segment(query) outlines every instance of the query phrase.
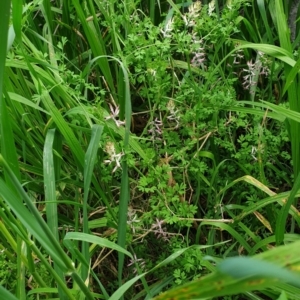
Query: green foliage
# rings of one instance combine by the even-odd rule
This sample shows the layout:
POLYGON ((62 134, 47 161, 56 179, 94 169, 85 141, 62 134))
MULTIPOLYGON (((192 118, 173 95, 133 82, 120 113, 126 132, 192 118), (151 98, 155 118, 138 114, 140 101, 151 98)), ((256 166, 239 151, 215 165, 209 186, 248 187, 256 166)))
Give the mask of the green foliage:
POLYGON ((0 123, 1 146, 0 165, 0 257, 1 298, 14 299, 10 292, 20 299, 58 298, 63 299, 173 299, 226 297, 223 299, 295 299, 299 296, 297 244, 300 219, 296 201, 299 196, 299 108, 298 101, 299 39, 293 28, 292 4, 279 1, 218 0, 212 1, 133 0, 127 1, 11 1, 4 0, 1 12, 0 41, 0 123), (283 241, 287 246, 276 248, 283 241))
POLYGON ((5 254, 6 253, 2 252, 0 258, 1 258, 0 263, 0 279, 1 277, 0 285, 6 289, 11 292, 14 292, 16 285, 17 282, 15 280, 17 274, 16 263, 15 261, 11 261, 5 254))

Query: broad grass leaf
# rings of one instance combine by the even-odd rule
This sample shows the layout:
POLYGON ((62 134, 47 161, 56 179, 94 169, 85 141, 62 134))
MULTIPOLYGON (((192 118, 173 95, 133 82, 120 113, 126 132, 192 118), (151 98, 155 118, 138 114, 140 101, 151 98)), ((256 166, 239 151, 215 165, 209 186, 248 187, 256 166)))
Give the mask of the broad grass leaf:
POLYGON ((252 258, 247 258, 239 257, 226 259, 217 266, 217 271, 202 278, 175 288, 160 295, 153 299, 157 300, 174 299, 178 300, 208 298, 237 294, 249 291, 260 290, 269 287, 281 285, 282 290, 290 290, 290 285, 284 285, 284 281, 297 287, 299 286, 300 282, 299 267, 300 259, 298 252, 300 244, 299 241, 286 246, 282 246, 255 256, 252 258), (291 270, 297 270, 298 273, 290 271, 291 270), (290 270, 284 268, 288 267, 290 270))
POLYGON ((19 299, 14 296, 14 294, 13 296, 10 292, 0 285, 0 297, 1 299, 10 300, 17 300, 19 299))
POLYGON ((226 259, 220 264, 217 266, 217 270, 221 273, 232 277, 238 279, 246 278, 250 278, 254 279, 259 278, 263 281, 263 278, 272 279, 291 284, 299 288, 300 286, 300 275, 290 271, 277 265, 273 263, 255 259, 250 257, 232 257, 226 259))

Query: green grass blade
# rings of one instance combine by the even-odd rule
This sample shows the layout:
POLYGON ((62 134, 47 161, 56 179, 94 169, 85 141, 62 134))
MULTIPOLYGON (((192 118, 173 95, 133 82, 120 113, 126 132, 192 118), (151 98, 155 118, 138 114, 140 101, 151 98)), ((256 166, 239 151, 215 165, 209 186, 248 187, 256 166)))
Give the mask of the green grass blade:
MULTIPOLYGON (((124 294, 136 281, 140 279, 147 274, 148 274, 170 263, 183 254, 183 253, 192 248, 200 249, 204 249, 212 247, 211 245, 200 246, 196 245, 197 246, 192 246, 178 250, 156 265, 155 267, 148 271, 143 273, 144 274, 139 275, 128 281, 124 284, 116 291, 113 294, 109 299, 110 300, 117 300, 121 298, 124 294)), ((224 245, 225 243, 226 242, 222 242, 217 244, 214 246, 224 245)), ((169 299, 167 298, 162 298, 165 299, 169 299)), ((190 298, 186 298, 184 299, 188 299, 190 298)), ((178 298, 173 298, 176 299, 178 298)))
POLYGON ((64 240, 79 240, 84 241, 88 243, 96 244, 102 247, 109 248, 123 253, 131 258, 133 258, 131 253, 114 243, 106 239, 95 236, 91 234, 82 233, 78 232, 68 232, 64 238, 64 240))
POLYGON ((4 181, 0 179, 0 193, 7 203, 15 213, 25 226, 41 243, 53 257, 60 266, 64 272, 72 272, 74 269, 73 265, 60 246, 54 235, 52 233, 50 229, 41 216, 39 212, 26 193, 11 169, 7 163, 0 154, 0 163, 6 170, 17 191, 20 196, 18 197, 16 193, 12 192, 8 186, 6 185, 4 181), (21 199, 25 199, 24 200, 27 206, 27 209, 24 205, 23 207, 21 199))
MULTIPOLYGON (((277 21, 277 28, 280 44, 281 47, 287 51, 292 54, 292 45, 291 41, 290 32, 287 23, 287 19, 284 12, 283 4, 281 0, 275 0, 275 9, 277 21)), ((294 178, 296 178, 300 171, 300 138, 299 134, 300 130, 300 125, 298 122, 290 121, 290 125, 289 127, 291 142, 292 150, 292 154, 294 174, 294 178)), ((300 112, 299 96, 300 96, 299 80, 299 76, 296 77, 298 78, 292 81, 294 82, 289 82, 289 88, 287 89, 289 102, 291 110, 298 112, 300 112)), ((285 74, 286 78, 289 78, 290 73, 293 74, 293 69, 289 66, 285 64, 285 74)))
POLYGON ((234 229, 231 226, 221 222, 202 222, 200 226, 212 226, 217 227, 228 232, 231 236, 235 238, 244 249, 249 253, 251 252, 251 247, 243 237, 241 234, 240 234, 234 229))
POLYGON ((2 3, 0 15, 1 13, 0 24, 0 41, 2 46, 0 49, 0 71, 1 69, 0 76, 0 84, 1 98, 3 89, 2 84, 3 83, 4 71, 5 62, 7 47, 8 36, 9 24, 10 13, 11 5, 11 1, 9 0, 3 0, 2 3))
POLYGON ((293 67, 288 73, 282 94, 282 96, 288 91, 291 86, 292 85, 293 85, 295 80, 297 80, 296 77, 299 73, 300 67, 300 59, 298 59, 296 63, 293 67))
POLYGON ((54 121, 70 147, 74 156, 78 163, 78 165, 83 167, 84 155, 84 153, 78 141, 73 132, 68 125, 57 108, 55 106, 53 102, 45 88, 44 87, 44 91, 41 97, 44 104, 47 109, 51 114, 54 121))
POLYGON ((282 282, 287 282, 292 284, 297 287, 300 287, 300 276, 274 264, 268 262, 257 260, 253 258, 249 257, 232 257, 224 260, 222 263, 218 265, 217 269, 222 273, 238 279, 250 277, 262 277, 278 279, 282 282))
POLYGON ((19 39, 17 40, 21 40, 21 36, 22 18, 22 11, 23 1, 17 0, 12 0, 12 17, 13 25, 16 36, 19 39))
MULTIPOLYGON (((244 208, 243 212, 236 217, 235 216, 235 221, 238 221, 242 219, 248 215, 262 208, 275 202, 279 203, 282 206, 286 205, 285 204, 285 200, 289 197, 290 193, 291 192, 287 192, 276 195, 274 193, 273 196, 263 199, 259 201, 254 204, 250 205, 245 208, 244 208)), ((291 206, 290 209, 289 213, 293 216, 300 227, 300 215, 298 210, 293 206, 291 206)), ((299 197, 300 193, 297 193, 297 197, 299 197)))
MULTIPOLYGON (((18 197, 15 192, 12 191, 2 179, 0 179, 0 194, 23 224, 39 241, 46 251, 63 272, 71 275, 76 282, 87 297, 91 300, 91 294, 81 279, 76 272, 73 263, 63 250, 48 226, 39 214, 39 212, 26 193, 11 169, 2 156, 0 154, 0 163, 6 170, 18 193, 22 197, 18 197), (28 209, 22 204, 21 199, 25 199, 24 200, 28 209)), ((73 299, 66 286, 62 282, 61 287, 69 298, 69 299, 73 299)))
POLYGON ((18 300, 18 298, 17 298, 8 291, 3 287, 0 284, 0 297, 1 299, 12 300, 18 300))
MULTIPOLYGON (((88 269, 89 267, 89 262, 86 261, 82 254, 79 250, 77 245, 72 241, 69 239, 64 238, 63 242, 64 244, 73 256, 74 258, 75 256, 77 260, 88 269)), ((93 277, 97 282, 106 300, 110 297, 109 296, 105 288, 100 281, 97 274, 91 269, 92 270, 90 270, 93 277)))
POLYGON ((300 261, 298 253, 300 243, 299 241, 286 246, 282 246, 247 259, 244 269, 231 263, 237 263, 242 258, 236 258, 229 259, 226 263, 226 260, 217 267, 217 271, 202 278, 172 289, 154 298, 155 300, 172 299, 184 300, 187 299, 210 298, 243 293, 249 291, 260 290, 289 281, 294 285, 299 286, 299 263, 300 261), (244 278, 236 275, 234 272, 243 272, 244 278), (257 260, 257 264, 251 266, 250 263, 254 264, 253 259, 257 260), (287 275, 283 277, 280 275, 287 275), (268 268, 272 265, 271 269, 268 268), (262 263, 260 268, 260 263, 262 263))
POLYGON ((53 234, 58 241, 58 223, 57 210, 56 195, 55 180, 55 176, 53 160, 53 143, 55 135, 55 129, 50 129, 47 133, 45 141, 44 150, 43 166, 44 174, 45 199, 46 209, 47 222, 53 234))
MULTIPOLYGON (((121 183, 120 202, 119 209, 118 232, 118 245, 124 248, 126 244, 127 213, 129 200, 129 190, 128 167, 125 159, 122 164, 122 174, 121 183)), ((131 115, 132 110, 131 106, 130 87, 128 74, 126 69, 121 61, 113 57, 108 56, 108 58, 112 59, 118 62, 121 68, 124 75, 125 85, 125 94, 124 103, 119 105, 124 105, 125 117, 125 121, 124 144, 125 154, 130 145, 130 137, 131 115)), ((124 254, 119 251, 118 274, 119 281, 120 287, 122 284, 122 275, 124 260, 124 254)), ((93 63, 101 57, 100 56, 93 59, 86 68, 84 72, 86 74, 88 73, 93 63)))
POLYGON ((264 28, 265 28, 267 32, 268 42, 271 44, 273 44, 273 37, 270 25, 267 18, 266 7, 266 2, 263 0, 257 0, 257 3, 260 14, 264 24, 264 28))
POLYGON ((290 34, 289 29, 287 23, 287 19, 284 12, 282 0, 275 0, 275 6, 277 29, 278 34, 281 47, 286 50, 292 53, 292 45, 290 39, 290 34))
POLYGON ((53 146, 53 150, 55 151, 56 155, 54 155, 53 160, 55 172, 55 178, 57 182, 60 180, 61 174, 62 159, 63 155, 62 150, 63 139, 61 134, 57 131, 55 131, 55 136, 53 146))
MULTIPOLYGON (((55 129, 51 129, 47 131, 44 147, 43 164, 44 176, 45 198, 46 210, 47 222, 50 229, 52 233, 55 237, 57 241, 59 241, 58 226, 57 204, 56 199, 56 185, 55 172, 53 154, 53 144, 55 136, 55 129)), ((61 269, 55 264, 54 266, 55 270, 60 277, 63 282, 64 279, 64 275, 61 269)), ((60 299, 67 299, 60 287, 58 288, 60 299)))
POLYGON ((263 107, 267 107, 265 108, 271 109, 275 112, 276 112, 289 119, 299 123, 300 121, 300 112, 298 112, 273 104, 266 101, 263 101, 261 100, 262 103, 256 103, 252 105, 263 107))
POLYGON ((1 191, 0 193, 3 198, 16 215, 21 222, 28 230, 32 234, 36 237, 46 250, 51 256, 55 262, 57 262, 64 271, 68 273, 69 269, 65 267, 65 265, 61 257, 57 254, 56 250, 50 242, 49 244, 49 238, 48 233, 52 234, 49 228, 46 232, 42 229, 40 225, 41 223, 37 221, 27 209, 23 206, 20 198, 15 195, 13 191, 11 191, 4 181, 0 178, 0 185, 1 191))
MULTIPOLYGON (((89 146, 85 155, 84 166, 84 192, 83 215, 83 233, 89 233, 88 220, 88 207, 87 209, 89 191, 93 174, 93 171, 96 160, 96 157, 99 146, 100 139, 103 131, 103 126, 99 125, 93 125, 92 129, 92 133, 91 140, 89 146)), ((82 246, 82 253, 86 261, 89 262, 90 260, 89 248, 88 243, 83 241, 82 246)), ((86 280, 88 276, 88 269, 84 266, 82 266, 82 280, 86 280)))
MULTIPOLYGON (((4 92, 3 87, 4 73, 7 45, 8 36, 9 20, 11 5, 11 1, 7 0, 3 0, 2 3, 0 15, 0 45, 1 43, 0 52, 0 121, 1 143, 1 150, 2 154, 7 160, 11 168, 18 178, 20 178, 20 172, 18 166, 18 162, 16 150, 14 142, 12 129, 11 124, 11 119, 8 114, 7 109, 7 104, 3 96, 4 92)), ((9 180, 7 176, 5 171, 5 177, 9 180)))
MULTIPOLYGON (((121 182, 120 201, 119 208, 118 231, 118 246, 125 248, 126 244, 127 220, 128 207, 130 196, 129 190, 130 190, 129 186, 128 165, 126 159, 126 153, 129 149, 129 143, 131 120, 131 116, 132 112, 130 90, 130 86, 128 73, 121 61, 117 60, 123 72, 125 83, 125 96, 124 100, 125 122, 124 149, 125 153, 125 158, 122 164, 122 175, 121 182)), ((122 286, 122 275, 124 263, 124 254, 120 252, 118 254, 118 275, 119 285, 122 286)))
MULTIPOLYGON (((118 227, 118 245, 121 247, 125 247, 126 245, 127 220, 128 205, 130 196, 129 193, 129 188, 128 169, 126 161, 122 164, 122 168, 123 172, 122 171, 121 186, 120 197, 118 227)), ((124 254, 120 252, 119 253, 118 270, 119 286, 122 286, 122 274, 124 262, 124 254)))
MULTIPOLYGON (((60 112, 54 104, 45 87, 43 87, 43 91, 41 97, 42 100, 45 106, 50 113, 56 125, 63 136, 67 142, 71 149, 71 151, 74 156, 77 165, 80 170, 83 170, 84 166, 84 153, 80 144, 74 133, 68 124, 64 119, 60 112)), ((97 181, 94 175, 92 181, 95 187, 99 193, 103 201, 108 208, 108 210, 112 210, 105 194, 102 190, 97 181)), ((113 217, 114 215, 113 211, 112 213, 113 217)))
POLYGON ((294 203, 296 195, 300 188, 300 173, 299 173, 296 179, 293 187, 286 203, 282 208, 278 218, 277 217, 276 224, 276 233, 275 231, 276 237, 276 241, 277 245, 279 245, 283 242, 286 225, 287 218, 292 204, 294 203))
POLYGON ((98 61, 98 65, 102 72, 111 90, 112 94, 116 93, 115 92, 114 83, 109 64, 106 57, 105 43, 102 38, 102 34, 99 32, 97 32, 93 23, 97 18, 93 21, 87 21, 87 15, 86 17, 81 2, 78 0, 73 0, 73 4, 75 8, 79 19, 83 28, 88 41, 92 51, 95 57, 97 56, 101 56, 101 60, 98 61))

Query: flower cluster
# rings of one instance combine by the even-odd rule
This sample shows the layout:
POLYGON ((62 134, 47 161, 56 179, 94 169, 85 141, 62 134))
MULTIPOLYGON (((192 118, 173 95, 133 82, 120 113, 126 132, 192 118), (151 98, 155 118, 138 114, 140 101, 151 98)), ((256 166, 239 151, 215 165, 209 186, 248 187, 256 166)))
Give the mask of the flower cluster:
POLYGON ((155 119, 155 120, 149 123, 151 127, 150 128, 147 132, 151 134, 151 140, 161 140, 162 132, 162 128, 163 124, 162 121, 156 118, 155 119))
POLYGON ((128 217, 127 224, 129 225, 134 235, 135 233, 136 227, 136 223, 140 223, 142 221, 138 219, 138 215, 137 215, 135 210, 130 207, 129 206, 127 215, 128 217))
POLYGON ((116 106, 115 110, 112 105, 110 103, 109 105, 111 113, 110 116, 106 117, 105 120, 109 120, 110 119, 114 120, 115 124, 116 122, 117 127, 120 127, 121 125, 125 125, 125 122, 118 119, 120 110, 118 106, 116 106))
POLYGON ((199 48, 199 52, 194 53, 194 56, 191 61, 191 65, 195 67, 197 67, 201 66, 201 65, 205 60, 205 53, 203 51, 204 49, 203 48, 199 48))
POLYGON ((193 27, 194 26, 196 22, 195 21, 198 17, 199 19, 201 9, 202 7, 201 1, 197 1, 193 3, 188 7, 189 12, 183 16, 184 21, 186 26, 191 27, 193 27))
POLYGON ((251 86, 255 86, 257 83, 256 78, 260 75, 264 75, 268 76, 269 72, 269 68, 268 68, 267 64, 263 64, 263 62, 264 56, 262 52, 258 52, 258 59, 254 62, 251 60, 247 62, 248 69, 243 69, 244 73, 246 73, 247 74, 243 76, 243 85, 244 89, 250 89, 251 86))
POLYGON ((112 172, 114 173, 119 167, 121 170, 121 163, 120 165, 121 158, 124 154, 125 153, 121 152, 117 154, 116 151, 115 146, 113 142, 107 142, 105 146, 105 152, 108 154, 109 158, 108 160, 104 160, 104 163, 106 163, 110 164, 114 162, 116 164, 112 172))
POLYGON ((171 99, 167 104, 167 106, 166 107, 169 112, 169 116, 166 118, 170 121, 174 121, 176 124, 175 128, 178 128, 180 124, 179 122, 180 118, 179 113, 178 115, 179 111, 180 110, 176 110, 175 102, 171 99))
POLYGON ((165 26, 164 29, 161 29, 161 33, 162 33, 164 38, 170 38, 172 36, 171 33, 173 29, 174 19, 175 18, 169 18, 167 21, 165 26))
POLYGON ((163 226, 165 223, 165 221, 163 220, 156 219, 156 223, 152 224, 151 229, 153 233, 158 237, 156 238, 161 238, 165 241, 168 241, 168 235, 169 235, 167 231, 165 226, 163 226))
MULTIPOLYGON (((233 64, 238 65, 241 63, 244 58, 243 50, 241 49, 239 49, 233 54, 232 55, 234 58, 233 64)), ((234 47, 236 48, 240 45, 238 44, 234 47)))
MULTIPOLYGON (((130 260, 129 264, 127 264, 127 267, 131 267, 130 266, 138 264, 140 270, 141 268, 141 270, 145 269, 145 267, 146 261, 143 259, 138 259, 135 253, 133 256, 133 259, 130 260)), ((133 274, 137 274, 138 272, 137 268, 134 268, 133 270, 133 274)))

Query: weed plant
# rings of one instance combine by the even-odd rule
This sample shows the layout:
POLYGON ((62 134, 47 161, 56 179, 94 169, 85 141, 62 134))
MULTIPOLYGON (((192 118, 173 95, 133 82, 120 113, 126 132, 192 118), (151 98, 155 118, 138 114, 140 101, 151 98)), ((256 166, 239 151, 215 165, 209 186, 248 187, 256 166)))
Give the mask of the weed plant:
POLYGON ((10 299, 300 299, 298 250, 300 215, 297 202, 300 187, 298 78, 300 37, 294 27, 298 1, 224 0, 201 1, 157 0, 53 1, 3 0, 0 22, 0 207, 0 296, 10 299))

